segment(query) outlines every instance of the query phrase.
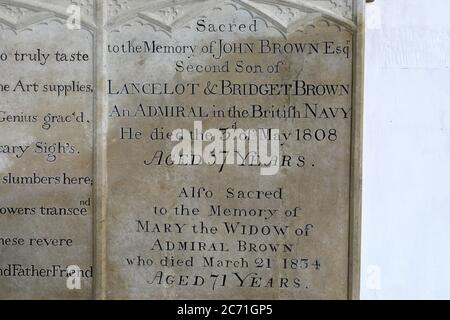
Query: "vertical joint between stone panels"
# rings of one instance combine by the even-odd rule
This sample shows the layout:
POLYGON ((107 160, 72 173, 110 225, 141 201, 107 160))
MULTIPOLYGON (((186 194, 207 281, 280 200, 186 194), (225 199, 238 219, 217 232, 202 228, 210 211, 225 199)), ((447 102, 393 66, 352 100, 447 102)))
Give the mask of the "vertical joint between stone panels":
POLYGON ((106 299, 106 225, 107 203, 107 160, 106 145, 107 125, 107 104, 104 87, 104 81, 106 73, 106 61, 104 49, 104 45, 106 40, 106 32, 104 27, 106 23, 107 15, 107 5, 105 0, 95 0, 96 12, 96 22, 95 65, 96 99, 94 127, 95 125, 95 139, 94 148, 95 152, 94 175, 95 179, 94 234, 94 248, 93 252, 94 256, 93 297, 97 300, 102 300, 106 299))
POLYGON ((362 157, 363 113, 363 101, 364 59, 364 41, 365 37, 364 32, 365 8, 366 0, 354 0, 354 15, 357 28, 353 38, 354 39, 353 50, 354 54, 353 73, 353 79, 352 124, 351 171, 350 206, 350 219, 349 258, 349 273, 348 277, 349 283, 348 290, 348 298, 354 300, 360 299, 360 273, 361 269, 360 250, 361 246, 360 244, 362 204, 362 157))

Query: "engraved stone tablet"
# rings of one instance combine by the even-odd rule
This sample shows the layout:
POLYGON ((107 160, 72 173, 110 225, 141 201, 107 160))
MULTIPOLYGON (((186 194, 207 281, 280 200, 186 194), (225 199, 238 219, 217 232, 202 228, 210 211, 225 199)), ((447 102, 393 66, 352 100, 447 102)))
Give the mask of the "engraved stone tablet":
POLYGON ((129 299, 351 299, 359 296, 359 251, 364 0, 113 0, 53 0, 49 1, 0 1, 0 298, 129 299))
POLYGON ((104 290, 107 298, 192 298, 196 299, 349 298, 355 294, 353 284, 356 269, 353 250, 357 236, 354 232, 358 202, 358 160, 360 105, 360 83, 361 45, 360 41, 361 1, 246 1, 128 1, 128 8, 118 7, 109 11, 106 50, 106 84, 108 112, 107 173, 108 181, 104 270, 107 274, 104 290), (181 163, 174 163, 173 149, 184 142, 185 148, 180 147, 181 163), (214 129, 222 132, 223 140, 207 135, 215 133, 214 129), (213 154, 210 162, 206 159, 208 152, 213 154), (225 160, 221 162, 218 155, 223 152, 225 160))

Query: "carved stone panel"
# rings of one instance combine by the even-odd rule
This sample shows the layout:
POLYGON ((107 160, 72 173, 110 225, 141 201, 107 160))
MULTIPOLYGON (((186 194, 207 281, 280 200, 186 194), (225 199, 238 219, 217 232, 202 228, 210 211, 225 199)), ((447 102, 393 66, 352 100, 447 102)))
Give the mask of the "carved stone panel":
POLYGON ((358 298, 362 93, 364 0, 104 0, 0 0, 0 298, 25 299, 341 299, 358 298))
POLYGON ((36 1, 0 1, 0 39, 2 60, 0 64, 0 287, 0 298, 55 299, 86 299, 92 297, 93 255, 92 219, 93 149, 94 72, 93 56, 94 42, 93 32, 86 29, 70 30, 66 27, 65 7, 63 1, 48 1, 44 4, 36 1), (74 271, 80 276, 81 290, 69 290, 67 279, 74 271), (70 61, 73 54, 83 55, 82 60, 70 61), (76 270, 67 268, 76 265, 76 270))

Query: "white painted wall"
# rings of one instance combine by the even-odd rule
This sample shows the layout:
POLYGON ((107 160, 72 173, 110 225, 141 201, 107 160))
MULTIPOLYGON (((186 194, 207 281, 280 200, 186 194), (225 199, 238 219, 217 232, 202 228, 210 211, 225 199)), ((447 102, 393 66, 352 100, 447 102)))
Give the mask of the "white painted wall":
POLYGON ((367 6, 366 55, 364 167, 361 293, 361 299, 450 299, 450 0, 376 0, 367 6))

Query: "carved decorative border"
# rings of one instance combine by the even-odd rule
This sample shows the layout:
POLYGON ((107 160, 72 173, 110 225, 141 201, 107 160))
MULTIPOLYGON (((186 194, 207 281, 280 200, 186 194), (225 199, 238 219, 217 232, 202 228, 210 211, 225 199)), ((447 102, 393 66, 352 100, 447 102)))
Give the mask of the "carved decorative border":
POLYGON ((108 31, 118 31, 121 26, 130 24, 132 20, 139 21, 142 25, 147 24, 158 28, 169 35, 176 29, 186 25, 190 21, 200 16, 205 12, 231 4, 238 10, 246 10, 253 16, 261 19, 285 35, 297 31, 311 22, 304 19, 304 14, 315 13, 325 19, 351 32, 356 31, 356 24, 348 17, 353 17, 352 6, 348 4, 350 0, 280 0, 276 1, 264 0, 230 0, 226 1, 212 0, 203 1, 195 0, 155 0, 142 5, 130 6, 135 0, 108 0, 109 11, 106 27, 108 31), (347 16, 319 5, 318 2, 328 2, 333 6, 339 7, 345 4, 345 12, 349 12, 347 16), (268 11, 268 6, 277 9, 268 11))

